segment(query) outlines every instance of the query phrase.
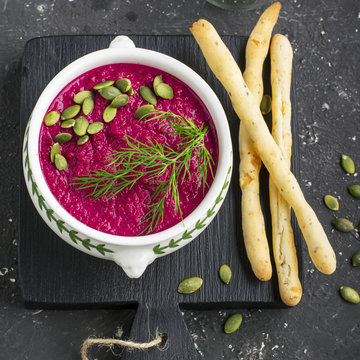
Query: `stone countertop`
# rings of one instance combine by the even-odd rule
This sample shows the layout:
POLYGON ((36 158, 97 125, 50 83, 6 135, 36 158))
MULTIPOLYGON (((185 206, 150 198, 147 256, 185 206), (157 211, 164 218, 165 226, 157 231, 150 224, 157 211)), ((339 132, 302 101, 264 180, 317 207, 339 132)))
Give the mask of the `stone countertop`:
MULTIPOLYGON (((340 201, 339 216, 347 217, 357 225, 360 219, 360 204, 347 193, 347 186, 357 182, 357 173, 351 176, 345 174, 339 165, 341 153, 349 154, 360 167, 359 139, 360 89, 359 59, 360 55, 360 4, 358 0, 285 0, 275 31, 288 35, 294 49, 299 133, 294 135, 301 138, 300 158, 301 162, 300 185, 324 226, 337 255, 338 267, 335 275, 325 276, 315 270, 304 245, 305 289, 301 303, 293 309, 239 310, 244 316, 242 327, 235 334, 227 335, 222 332, 223 321, 235 310, 211 311, 184 311, 184 317, 201 357, 208 360, 227 359, 280 359, 358 359, 360 347, 360 306, 345 303, 337 293, 340 285, 348 285, 360 291, 360 268, 351 267, 350 256, 360 248, 358 233, 341 234, 333 231, 330 222, 336 215, 326 209, 322 202, 324 194, 334 194, 340 201)), ((0 258, 0 360, 78 359, 81 342, 89 335, 100 337, 123 333, 128 335, 135 310, 25 310, 20 294, 17 271, 18 210, 20 156, 19 135, 20 69, 22 52, 26 41, 37 36, 68 34, 187 34, 191 24, 201 17, 209 19, 221 34, 248 35, 258 19, 260 11, 224 11, 209 4, 204 0, 193 1, 89 0, 46 0, 42 1, 0 0, 0 110, 0 121, 3 127, 3 139, 0 143, 1 174, 2 184, 0 258)), ((104 351, 92 351, 92 359, 114 359, 112 353, 104 351)))

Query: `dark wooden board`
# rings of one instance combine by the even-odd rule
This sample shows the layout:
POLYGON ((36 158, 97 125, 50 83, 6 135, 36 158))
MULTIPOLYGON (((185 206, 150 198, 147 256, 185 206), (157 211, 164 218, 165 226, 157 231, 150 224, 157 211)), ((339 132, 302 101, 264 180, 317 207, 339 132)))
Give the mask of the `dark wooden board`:
MULTIPOLYGON (((140 279, 129 279, 118 266, 111 262, 95 258, 78 251, 61 240, 45 225, 33 206, 29 197, 23 179, 21 183, 20 202, 20 232, 19 263, 22 293, 25 301, 29 306, 54 307, 133 306, 140 304, 133 330, 132 337, 142 340, 148 330, 140 329, 146 315, 157 320, 150 327, 154 330, 178 317, 177 324, 166 331, 173 337, 190 338, 181 319, 178 304, 185 308, 264 307, 281 307, 275 271, 271 281, 261 282, 256 279, 251 270, 246 254, 242 238, 238 165, 238 137, 239 121, 223 88, 210 71, 197 45, 191 36, 130 36, 136 46, 156 50, 175 57, 192 68, 208 82, 219 98, 227 114, 232 136, 234 152, 234 169, 229 192, 219 213, 207 229, 195 240, 185 247, 172 254, 156 260, 140 279), (181 295, 176 292, 178 282, 190 276, 200 276, 205 280, 201 290, 189 296, 181 295), (234 276, 229 287, 218 280, 218 267, 225 262, 230 265, 234 276)), ((92 51, 108 47, 113 35, 89 36, 65 36, 37 38, 28 42, 25 48, 22 67, 21 110, 21 141, 28 118, 41 92, 54 75, 73 60, 92 51)), ((224 36, 224 40, 243 69, 246 38, 237 36, 224 36)), ((268 236, 271 240, 271 222, 269 210, 267 175, 266 170, 261 171, 261 190, 268 236)), ((298 157, 298 137, 294 136, 292 168, 296 176, 300 175, 298 157)), ((298 250, 300 274, 302 279, 301 233, 295 225, 295 238, 298 250)), ((270 94, 269 75, 269 61, 264 67, 265 92, 270 94)), ((296 112, 294 87, 292 92, 293 108, 293 132, 297 133, 295 117, 296 112)), ((189 360, 191 356, 193 350, 189 348, 189 360)), ((272 122, 269 115, 267 121, 272 122)))

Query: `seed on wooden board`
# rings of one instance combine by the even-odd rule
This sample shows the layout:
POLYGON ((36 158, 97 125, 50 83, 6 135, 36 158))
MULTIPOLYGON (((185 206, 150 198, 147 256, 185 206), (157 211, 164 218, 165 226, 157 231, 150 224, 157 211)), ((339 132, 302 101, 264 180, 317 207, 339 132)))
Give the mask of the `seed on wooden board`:
POLYGON ((154 93, 149 87, 145 86, 141 86, 139 89, 140 96, 144 99, 143 100, 153 105, 156 105, 157 103, 156 95, 154 93))
POLYGON ((355 165, 352 159, 348 156, 343 154, 342 156, 341 154, 341 164, 343 168, 346 172, 350 174, 354 174, 355 172, 355 165))
POLYGON ((93 89, 98 90, 99 90, 106 87, 110 86, 114 84, 114 81, 110 80, 109 80, 96 84, 93 88, 93 89))
POLYGON ((92 111, 94 107, 94 99, 91 97, 87 97, 84 101, 82 105, 82 111, 85 115, 89 115, 92 111))
POLYGON ((154 87, 155 94, 164 99, 172 99, 174 95, 173 89, 168 84, 164 83, 159 83, 156 87, 155 89, 154 87))
POLYGON ((324 202, 325 204, 330 210, 337 211, 339 210, 339 204, 337 199, 331 195, 325 195, 324 198, 324 202))
POLYGON ((131 84, 130 80, 126 78, 123 78, 116 81, 115 86, 123 93, 124 93, 128 92, 131 88, 131 84))
POLYGON ((360 297, 358 293, 353 288, 346 286, 341 286, 340 289, 340 293, 343 299, 351 303, 356 304, 360 302, 360 297))
POLYGON ((220 267, 219 272, 219 276, 222 282, 226 284, 229 284, 230 280, 231 280, 232 274, 231 270, 229 266, 225 264, 224 264, 220 267))
POLYGON ((127 94, 121 94, 117 96, 112 100, 111 105, 112 107, 117 108, 123 107, 127 105, 129 100, 129 98, 127 94))
POLYGON ((115 118, 117 111, 118 110, 110 105, 106 107, 103 113, 103 118, 104 122, 108 123, 112 121, 115 118))
POLYGON ((61 133, 57 134, 54 138, 54 141, 57 142, 62 143, 66 143, 72 139, 72 134, 68 133, 61 133))
POLYGON ((55 160, 55 156, 58 154, 60 154, 61 150, 60 145, 57 141, 56 143, 54 143, 51 149, 50 156, 51 161, 53 164, 55 160))
POLYGON ((55 157, 55 164, 56 168, 60 171, 65 170, 68 166, 68 165, 67 161, 65 157, 59 154, 56 154, 55 157))
POLYGON ((360 198, 360 186, 359 184, 355 184, 348 187, 348 189, 349 193, 354 197, 358 199, 360 198))
POLYGON ((81 108, 80 105, 74 105, 65 109, 61 114, 61 119, 63 120, 67 120, 73 118, 79 113, 81 108))
POLYGON ((235 332, 240 326, 242 322, 242 315, 240 314, 232 314, 226 321, 224 327, 224 332, 228 334, 235 332))
POLYGON ((84 144, 89 140, 89 136, 87 135, 83 135, 85 136, 81 136, 77 141, 77 145, 81 145, 80 146, 84 144))
POLYGON ((74 102, 78 104, 83 104, 84 100, 89 97, 92 97, 93 93, 91 91, 87 90, 83 91, 81 91, 76 94, 73 99, 74 102))
POLYGON ((87 133, 91 135, 97 134, 99 132, 104 128, 104 124, 101 122, 95 122, 91 124, 90 124, 87 130, 87 133))
POLYGON ((151 115, 154 111, 154 106, 152 105, 143 105, 136 110, 134 114, 135 118, 140 119, 146 118, 147 117, 151 115))
POLYGON ((345 218, 337 218, 332 221, 332 225, 336 228, 335 229, 341 232, 349 232, 353 230, 354 228, 354 226, 352 222, 345 218))
POLYGON ((178 293, 183 294, 189 294, 193 293, 199 289, 202 285, 203 284, 203 280, 199 277, 192 277, 184 280, 178 285, 178 293))
POLYGON ((76 135, 80 136, 84 136, 86 134, 89 124, 88 120, 84 117, 80 116, 75 120, 75 124, 73 128, 74 131, 76 135))
POLYGON ((51 112, 47 113, 44 119, 44 122, 46 126, 52 126, 56 124, 59 120, 60 118, 60 114, 56 111, 49 111, 51 112))
POLYGON ((108 86, 99 90, 99 93, 104 99, 112 101, 116 96, 121 95, 121 91, 117 88, 112 86, 108 86))

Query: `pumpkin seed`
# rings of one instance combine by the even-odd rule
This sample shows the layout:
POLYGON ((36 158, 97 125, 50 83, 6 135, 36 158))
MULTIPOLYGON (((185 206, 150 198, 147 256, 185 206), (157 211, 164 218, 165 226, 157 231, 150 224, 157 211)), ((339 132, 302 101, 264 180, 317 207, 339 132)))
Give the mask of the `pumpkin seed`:
POLYGON ((262 114, 265 115, 269 114, 271 112, 272 106, 272 100, 270 95, 266 94, 264 94, 260 104, 260 109, 262 114))
POLYGON ((349 232, 353 230, 354 228, 354 226, 352 222, 345 218, 337 218, 332 221, 332 225, 336 228, 335 229, 341 232, 349 232))
POLYGON ((224 264, 220 267, 219 272, 219 276, 222 282, 226 284, 229 284, 230 280, 231 280, 232 274, 231 270, 229 266, 225 264, 224 264))
POLYGON ((203 284, 203 280, 199 277, 192 277, 184 280, 178 285, 178 290, 177 288, 178 293, 183 294, 189 294, 193 293, 199 289, 202 285, 203 284))
POLYGON ((129 91, 127 91, 127 94, 130 96, 134 95, 134 91, 132 87, 131 87, 129 91))
POLYGON ((65 109, 61 114, 61 118, 62 120, 66 120, 74 118, 80 111, 81 108, 80 105, 74 105, 65 109))
POLYGON ((70 120, 66 120, 61 123, 61 128, 69 128, 73 127, 75 123, 75 119, 68 119, 70 120))
POLYGON ((349 193, 354 197, 358 199, 360 198, 360 186, 359 184, 355 184, 348 187, 348 189, 349 193))
POLYGON ((63 132, 65 133, 60 133, 55 136, 54 138, 55 142, 64 143, 66 143, 72 139, 72 134, 68 133, 63 132))
POLYGON ((339 204, 337 199, 331 195, 328 195, 324 196, 324 201, 325 205, 329 208, 328 209, 335 211, 338 211, 339 209, 339 204))
POLYGON ((112 100, 111 105, 112 107, 117 108, 123 107, 128 104, 129 98, 127 94, 122 94, 117 96, 112 100))
POLYGON ((240 326, 242 322, 242 315, 240 314, 232 314, 226 321, 224 327, 224 331, 227 335, 228 334, 235 332, 240 326))
POLYGON ((360 302, 360 297, 358 293, 352 288, 347 286, 341 286, 340 289, 340 293, 343 299, 351 303, 356 304, 360 302))
POLYGON ((347 173, 352 174, 355 172, 355 165, 352 159, 348 156, 343 154, 342 156, 341 154, 341 164, 343 168, 347 173))
POLYGON ((78 104, 83 104, 84 100, 89 97, 92 97, 92 92, 88 90, 84 90, 86 91, 81 91, 76 94, 73 99, 74 102, 78 104))
POLYGON ((352 257, 352 265, 356 267, 359 267, 360 265, 360 251, 357 251, 352 257))
POLYGON ((60 114, 56 111, 52 111, 48 113, 47 113, 44 119, 44 122, 46 126, 51 126, 55 124, 59 121, 60 117, 60 114))
POLYGON ((50 156, 51 161, 53 164, 55 160, 55 156, 58 154, 60 154, 61 150, 60 145, 57 141, 56 144, 55 142, 51 149, 50 156))
POLYGON ((156 94, 162 98, 167 99, 172 99, 174 95, 173 89, 167 84, 165 83, 159 83, 154 90, 156 94))
POLYGON ((75 121, 75 124, 73 128, 74 131, 76 135, 80 136, 84 136, 86 134, 89 124, 88 120, 84 117, 80 116, 82 117, 78 117, 75 121))
POLYGON ((116 96, 121 95, 121 93, 119 89, 115 87, 111 86, 107 86, 107 87, 100 89, 99 92, 100 94, 104 99, 112 101, 116 96))
POLYGON ((59 154, 56 154, 55 157, 55 164, 56 168, 60 171, 65 170, 68 166, 68 165, 67 161, 65 157, 59 154))
POLYGON ((86 143, 89 139, 89 136, 87 135, 83 135, 85 136, 81 136, 77 141, 77 145, 82 145, 86 143))
POLYGON ((151 115, 154 110, 154 106, 152 105, 143 105, 136 110, 134 114, 135 118, 140 119, 146 118, 147 117, 151 115))
POLYGON ((92 111, 94 107, 94 99, 91 97, 87 97, 84 101, 82 105, 82 111, 85 115, 89 115, 92 111))
POLYGON ((140 96, 144 99, 143 100, 153 105, 157 105, 157 101, 156 96, 150 88, 146 86, 141 86, 139 89, 140 96))
POLYGON ((162 77, 161 75, 157 76, 156 76, 153 81, 153 89, 155 89, 159 84, 163 82, 162 77))
POLYGON ((118 110, 110 105, 106 107, 103 113, 103 118, 104 122, 108 123, 112 121, 115 118, 117 111, 118 110))
POLYGON ((128 92, 131 88, 131 84, 130 80, 126 78, 123 78, 116 81, 115 86, 123 93, 124 93, 128 92))
POLYGON ((98 90, 99 90, 106 87, 110 86, 114 84, 114 81, 110 80, 109 80, 96 84, 93 88, 93 89, 98 90))
POLYGON ((87 133, 91 135, 97 134, 99 132, 104 128, 104 124, 101 122, 95 122, 91 124, 90 124, 87 130, 87 133))

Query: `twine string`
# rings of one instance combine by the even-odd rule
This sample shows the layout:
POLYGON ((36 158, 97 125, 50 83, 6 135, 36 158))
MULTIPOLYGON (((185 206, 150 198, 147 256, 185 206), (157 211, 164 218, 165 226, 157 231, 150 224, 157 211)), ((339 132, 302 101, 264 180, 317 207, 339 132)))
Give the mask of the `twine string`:
POLYGON ((105 346, 111 349, 116 345, 119 346, 137 349, 144 350, 157 346, 167 339, 165 334, 161 334, 151 341, 146 343, 137 343, 135 342, 109 338, 110 339, 98 338, 89 338, 85 340, 82 346, 81 353, 82 360, 89 360, 87 356, 87 352, 90 347, 94 345, 105 346))

